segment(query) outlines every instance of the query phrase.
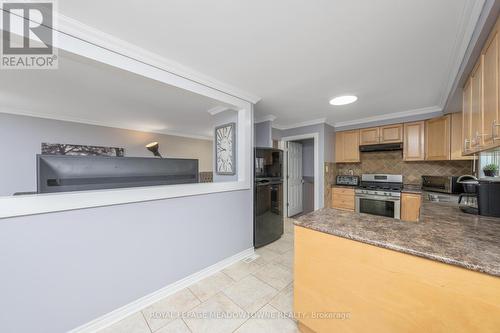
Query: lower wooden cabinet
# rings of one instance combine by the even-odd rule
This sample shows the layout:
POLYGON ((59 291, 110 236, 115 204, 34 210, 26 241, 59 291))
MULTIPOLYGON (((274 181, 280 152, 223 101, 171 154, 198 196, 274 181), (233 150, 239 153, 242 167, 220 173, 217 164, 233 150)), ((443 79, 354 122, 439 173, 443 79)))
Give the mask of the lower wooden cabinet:
POLYGON ((332 190, 332 207, 338 209, 354 211, 355 205, 355 194, 353 188, 335 187, 332 190))
POLYGON ((421 194, 411 193, 402 193, 401 198, 401 220, 411 222, 415 222, 419 221, 420 217, 420 210, 422 202, 422 198, 421 194))

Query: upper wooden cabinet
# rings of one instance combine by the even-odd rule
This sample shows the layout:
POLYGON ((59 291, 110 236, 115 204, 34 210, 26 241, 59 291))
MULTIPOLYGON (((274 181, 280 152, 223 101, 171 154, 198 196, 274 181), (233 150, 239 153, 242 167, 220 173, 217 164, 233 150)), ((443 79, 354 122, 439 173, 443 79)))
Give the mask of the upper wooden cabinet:
POLYGON ((380 127, 380 143, 394 143, 403 142, 403 124, 396 124, 394 125, 388 125, 380 127))
POLYGON ((360 145, 364 145, 377 144, 379 143, 380 134, 379 127, 374 127, 372 128, 368 128, 360 129, 360 145))
POLYGON ((472 90, 471 79, 469 79, 466 84, 464 88, 463 96, 462 133, 462 150, 464 155, 470 153, 472 149, 472 130, 471 126, 472 116, 472 90))
POLYGON ((463 130, 463 114, 460 112, 451 114, 451 149, 450 154, 451 160, 468 160, 473 158, 470 156, 464 156, 463 152, 463 146, 464 142, 462 130, 463 130))
POLYGON ((471 125, 470 123, 471 130, 471 149, 479 149, 481 145, 482 141, 481 134, 483 129, 482 126, 481 115, 482 117, 482 100, 481 96, 482 90, 482 60, 476 66, 472 73, 471 80, 471 87, 472 91, 471 98, 471 125))
POLYGON ((483 113, 482 120, 482 131, 480 136, 482 140, 481 145, 488 147, 493 145, 496 137, 496 128, 495 124, 498 119, 499 93, 498 81, 499 75, 499 67, 498 32, 495 28, 487 41, 483 53, 482 59, 483 65, 483 72, 482 76, 483 82, 483 98, 482 109, 483 113))
POLYGON ((450 160, 450 142, 451 120, 450 114, 442 117, 430 119, 425 121, 425 160, 450 160))
POLYGON ((394 143, 403 142, 403 124, 397 124, 393 125, 389 125, 378 127, 360 129, 360 145, 382 144, 387 143, 394 143))
POLYGON ((359 151, 360 139, 360 130, 351 130, 347 131, 336 132, 335 151, 335 161, 340 163, 353 162, 360 162, 360 155, 359 151))
POLYGON ((500 128, 499 123, 500 117, 499 102, 499 82, 500 70, 499 29, 500 21, 498 20, 491 32, 474 67, 468 80, 463 89, 463 150, 464 154, 471 154, 500 146, 500 128))
POLYGON ((404 126, 404 140, 403 159, 406 161, 421 161, 425 159, 425 146, 424 142, 425 130, 425 121, 417 121, 419 122, 405 123, 404 126))

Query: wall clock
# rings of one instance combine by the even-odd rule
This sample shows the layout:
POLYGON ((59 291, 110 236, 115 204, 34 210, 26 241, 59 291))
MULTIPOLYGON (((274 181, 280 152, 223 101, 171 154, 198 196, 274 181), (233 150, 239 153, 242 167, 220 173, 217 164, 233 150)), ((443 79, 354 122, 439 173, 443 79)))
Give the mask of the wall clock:
POLYGON ((235 123, 227 123, 229 124, 222 125, 215 128, 216 156, 216 174, 221 175, 236 175, 235 150, 235 123))

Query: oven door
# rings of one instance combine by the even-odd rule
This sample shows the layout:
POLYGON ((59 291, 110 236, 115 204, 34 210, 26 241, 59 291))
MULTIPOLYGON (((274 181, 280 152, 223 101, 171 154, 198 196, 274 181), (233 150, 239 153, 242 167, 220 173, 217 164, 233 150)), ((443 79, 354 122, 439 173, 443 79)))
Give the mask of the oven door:
POLYGON ((400 219, 400 198, 394 197, 390 197, 370 195, 356 195, 356 212, 388 217, 400 219))

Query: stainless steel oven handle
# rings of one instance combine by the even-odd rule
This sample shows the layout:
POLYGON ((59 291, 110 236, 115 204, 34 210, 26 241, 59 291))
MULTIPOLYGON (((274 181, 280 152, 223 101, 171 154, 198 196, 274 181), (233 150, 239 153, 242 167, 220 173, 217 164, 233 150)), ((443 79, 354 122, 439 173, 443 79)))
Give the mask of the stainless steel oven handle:
POLYGON ((357 195, 354 197, 364 199, 369 199, 383 201, 390 201, 394 202, 396 201, 400 201, 400 197, 384 196, 365 195, 357 195))

